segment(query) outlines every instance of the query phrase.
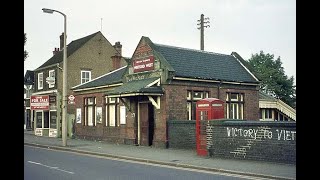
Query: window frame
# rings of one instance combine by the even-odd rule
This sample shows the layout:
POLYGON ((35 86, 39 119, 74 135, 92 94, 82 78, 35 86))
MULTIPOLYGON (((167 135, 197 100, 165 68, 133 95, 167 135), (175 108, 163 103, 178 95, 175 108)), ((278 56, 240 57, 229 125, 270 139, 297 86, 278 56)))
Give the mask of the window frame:
POLYGON ((190 120, 196 120, 196 102, 202 99, 210 97, 209 96, 209 91, 193 90, 187 90, 187 98, 186 96, 187 102, 187 106, 186 104, 187 112, 187 119, 190 120), (200 97, 195 97, 195 93, 201 93, 200 97))
POLYGON ((92 126, 90 127, 96 126, 95 116, 96 112, 95 113, 96 105, 96 97, 85 97, 84 100, 84 108, 85 112, 84 115, 85 117, 84 122, 84 126, 92 126), (90 115, 90 118, 89 117, 90 115), (90 123, 89 121, 90 120, 90 123))
POLYGON ((37 83, 38 90, 42 90, 43 88, 43 72, 37 74, 38 80, 37 78, 38 85, 37 83))
MULTIPOLYGON (((55 78, 55 70, 49 70, 48 75, 49 73, 48 77, 52 77, 55 78), (54 74, 53 75, 53 76, 50 75, 54 74)), ((48 87, 51 88, 55 87, 55 83, 51 84, 48 84, 48 87)))
POLYGON ((81 77, 80 80, 80 84, 86 83, 87 82, 91 80, 91 71, 85 70, 81 70, 80 77, 81 77), (83 73, 85 73, 85 76, 87 72, 89 77, 83 77, 83 73))
POLYGON ((229 119, 238 119, 243 120, 244 118, 244 103, 245 105, 244 98, 245 94, 243 93, 231 92, 227 92, 226 97, 226 118, 229 119), (233 97, 236 96, 236 98, 233 97))
POLYGON ((120 117, 119 112, 120 114, 119 106, 120 108, 119 98, 111 98, 105 97, 105 126, 108 127, 116 127, 120 126, 120 117), (114 119, 112 119, 112 126, 111 123, 111 115, 114 115, 114 119), (111 114, 111 107, 113 111, 111 114))

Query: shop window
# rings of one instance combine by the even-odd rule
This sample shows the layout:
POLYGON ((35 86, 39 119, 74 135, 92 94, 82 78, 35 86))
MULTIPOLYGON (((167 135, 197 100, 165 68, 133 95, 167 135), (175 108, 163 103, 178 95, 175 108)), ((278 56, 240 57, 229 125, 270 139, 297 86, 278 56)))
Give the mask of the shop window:
POLYGON ((38 111, 37 113, 36 111, 36 128, 42 128, 42 111, 38 111))
POLYGON ((106 114, 105 118, 106 122, 106 126, 114 127, 119 126, 120 122, 119 123, 119 118, 117 114, 118 112, 117 110, 119 106, 119 99, 117 98, 106 98, 106 114))
POLYGON ((196 116, 196 103, 197 101, 202 99, 210 97, 209 96, 209 92, 205 91, 187 91, 187 116, 188 120, 194 120, 196 119, 195 114, 196 116))
POLYGON ((85 98, 85 125, 90 126, 94 126, 96 125, 95 120, 95 113, 96 99, 95 97, 87 97, 89 98, 85 98))
POLYGON ((43 114, 44 115, 43 118, 43 128, 49 128, 49 111, 44 111, 43 114))
POLYGON ((243 119, 244 109, 244 94, 242 93, 232 93, 228 92, 226 95, 226 106, 227 116, 225 116, 229 119, 243 119))
POLYGON ((56 122, 57 118, 57 111, 50 111, 50 127, 48 128, 57 129, 57 120, 56 122))

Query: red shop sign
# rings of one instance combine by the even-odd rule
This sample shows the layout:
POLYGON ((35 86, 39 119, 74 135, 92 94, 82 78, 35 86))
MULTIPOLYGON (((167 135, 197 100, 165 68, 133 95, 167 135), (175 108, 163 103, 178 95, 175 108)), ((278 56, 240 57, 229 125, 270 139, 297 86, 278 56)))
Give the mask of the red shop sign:
POLYGON ((154 70, 154 56, 150 56, 150 57, 143 59, 137 59, 133 61, 133 63, 134 73, 139 72, 154 70))
POLYGON ((48 95, 45 95, 41 96, 31 96, 30 101, 31 110, 48 110, 49 108, 49 97, 48 95))

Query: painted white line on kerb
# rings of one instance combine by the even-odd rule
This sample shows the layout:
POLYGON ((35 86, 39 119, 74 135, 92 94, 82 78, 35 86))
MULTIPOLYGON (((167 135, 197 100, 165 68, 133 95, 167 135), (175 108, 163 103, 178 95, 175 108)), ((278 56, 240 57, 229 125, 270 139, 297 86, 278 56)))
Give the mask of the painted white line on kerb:
POLYGON ((39 163, 38 162, 28 161, 30 163, 42 166, 52 169, 54 169, 68 173, 73 174, 74 174, 74 172, 68 171, 61 169, 60 169, 57 167, 50 166, 39 163))

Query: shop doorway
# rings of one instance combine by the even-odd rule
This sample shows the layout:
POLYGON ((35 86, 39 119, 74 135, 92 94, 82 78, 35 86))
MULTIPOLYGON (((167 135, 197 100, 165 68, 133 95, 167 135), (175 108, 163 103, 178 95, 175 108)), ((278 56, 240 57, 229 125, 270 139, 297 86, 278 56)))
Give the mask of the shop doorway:
POLYGON ((43 128, 49 128, 49 111, 44 111, 43 125, 43 128))
POLYGON ((139 111, 140 129, 140 145, 145 146, 150 146, 153 144, 154 130, 154 108, 152 104, 150 103, 139 103, 139 111))

